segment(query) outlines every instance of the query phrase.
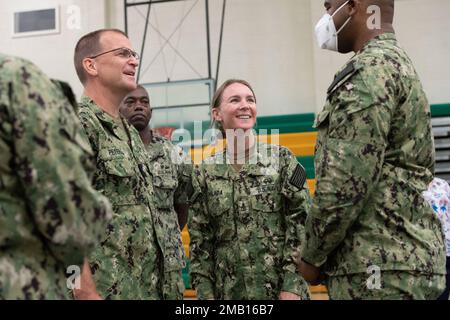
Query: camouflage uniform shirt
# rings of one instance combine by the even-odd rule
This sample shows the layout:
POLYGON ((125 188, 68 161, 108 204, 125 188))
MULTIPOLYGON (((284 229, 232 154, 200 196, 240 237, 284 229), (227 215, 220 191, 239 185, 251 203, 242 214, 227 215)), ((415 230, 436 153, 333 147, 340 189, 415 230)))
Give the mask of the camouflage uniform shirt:
MULTIPOLYGON (((146 148, 148 156, 148 162, 152 175, 155 194, 155 204, 162 219, 166 220, 164 224, 167 237, 166 249, 171 251, 171 256, 173 259, 164 269, 166 287, 164 291, 180 290, 182 295, 184 288, 181 271, 185 266, 185 259, 178 220, 177 214, 174 209, 174 204, 187 204, 188 201, 187 196, 188 186, 190 183, 192 166, 187 162, 182 150, 173 144, 167 139, 153 133, 151 142, 146 148)), ((172 298, 174 296, 168 293, 168 297, 172 298)))
POLYGON ((209 298, 222 299, 277 299, 281 291, 291 292, 305 299, 309 298, 307 285, 303 278, 296 272, 295 258, 299 253, 303 235, 304 222, 310 205, 310 198, 304 170, 289 150, 283 147, 258 143, 248 163, 238 172, 231 166, 227 152, 220 152, 205 160, 203 164, 195 166, 193 177, 194 192, 189 220, 192 259, 190 269, 193 285, 201 299, 209 298))
POLYGON ((318 134, 315 156, 317 187, 311 211, 306 223, 306 247, 302 253, 303 259, 316 266, 323 266, 324 271, 333 276, 357 273, 367 273, 370 266, 378 266, 381 270, 414 271, 430 274, 445 274, 445 254, 442 230, 438 219, 421 195, 432 179, 434 168, 434 146, 430 123, 430 108, 418 76, 408 56, 398 45, 394 33, 385 33, 374 38, 339 71, 328 91, 327 103, 316 119, 318 134))
POLYGON ((0 54, 0 244, 0 299, 55 299, 68 298, 67 278, 83 264, 83 260, 100 241, 108 220, 111 216, 111 209, 107 200, 91 186, 91 180, 94 167, 92 160, 92 151, 84 135, 74 109, 56 85, 30 62, 0 54))
POLYGON ((180 261, 173 259, 170 237, 166 231, 168 222, 164 216, 160 215, 155 205, 155 196, 152 184, 152 175, 148 162, 146 151, 137 131, 122 118, 114 119, 104 112, 88 97, 83 97, 80 107, 79 115, 96 157, 97 170, 94 179, 95 187, 110 199, 113 206, 114 216, 107 229, 105 241, 97 249, 91 257, 91 264, 98 291, 104 298, 117 299, 162 299, 163 265, 176 264, 180 261))

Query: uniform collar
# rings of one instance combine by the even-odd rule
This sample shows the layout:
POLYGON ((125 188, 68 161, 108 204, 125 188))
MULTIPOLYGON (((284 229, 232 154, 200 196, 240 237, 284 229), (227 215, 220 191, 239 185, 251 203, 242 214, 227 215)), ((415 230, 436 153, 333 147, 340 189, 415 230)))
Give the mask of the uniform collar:
POLYGON ((120 134, 121 130, 119 130, 119 124, 122 123, 126 126, 126 121, 123 121, 123 118, 120 116, 116 119, 111 116, 100 108, 90 97, 84 96, 81 99, 80 107, 85 107, 91 110, 99 120, 100 122, 120 139, 122 138, 120 134))
POLYGON ((152 137, 151 142, 150 144, 145 146, 149 157, 150 162, 151 161, 159 157, 164 156, 164 142, 157 139, 154 132, 152 132, 152 137))
MULTIPOLYGON (((267 169, 271 163, 269 157, 261 152, 262 148, 266 148, 265 144, 256 143, 252 153, 249 158, 254 161, 250 164, 247 163, 242 166, 241 172, 254 176, 260 176, 267 175, 267 169)), ((209 169, 210 174, 215 176, 226 177, 235 174, 234 168, 232 168, 231 163, 231 159, 226 151, 226 146, 223 150, 217 153, 213 156, 213 160, 212 165, 207 165, 209 169), (215 161, 222 164, 214 165, 215 161), (220 158, 222 162, 217 161, 220 158)))
POLYGON ((388 32, 381 34, 369 40, 366 44, 359 52, 362 52, 368 48, 378 44, 379 42, 390 41, 396 42, 397 41, 395 33, 391 32, 388 32))

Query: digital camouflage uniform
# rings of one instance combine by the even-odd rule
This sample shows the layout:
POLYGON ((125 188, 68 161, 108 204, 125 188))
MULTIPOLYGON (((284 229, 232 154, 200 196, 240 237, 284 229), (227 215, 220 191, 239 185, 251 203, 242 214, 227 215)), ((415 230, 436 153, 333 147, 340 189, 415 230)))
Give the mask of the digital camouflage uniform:
POLYGON ((80 270, 84 259, 99 242, 111 215, 111 208, 108 201, 91 186, 91 180, 94 169, 92 161, 92 151, 84 135, 74 109, 57 86, 32 63, 0 54, 0 239, 0 299, 60 299, 69 298, 69 289, 67 281, 74 286, 75 275, 76 269, 80 270))
POLYGON ((434 145, 430 122, 430 108, 418 76, 408 56, 398 45, 394 33, 385 33, 373 39, 338 72, 328 91, 327 103, 316 119, 318 134, 315 156, 317 187, 311 211, 306 223, 306 246, 302 253, 303 260, 323 269, 330 277, 329 293, 331 298, 372 298, 393 297, 392 288, 397 284, 398 298, 409 296, 413 298, 436 298, 445 286, 445 251, 441 226, 437 217, 421 195, 431 181, 434 173, 434 145), (386 283, 378 293, 369 293, 356 284, 352 284, 349 279, 357 277, 376 282, 373 276, 378 268, 382 283, 386 283), (422 297, 416 294, 418 286, 424 288, 422 297))
POLYGON ((104 112, 89 97, 83 97, 80 107, 79 115, 96 157, 97 170, 94 178, 94 186, 110 199, 114 213, 113 218, 106 231, 106 239, 90 258, 94 276, 98 291, 104 298, 113 299, 163 299, 168 295, 163 291, 164 269, 171 270, 179 267, 179 261, 183 259, 182 251, 174 249, 173 233, 169 232, 173 226, 170 220, 156 207, 155 194, 153 187, 152 171, 149 165, 146 151, 137 131, 122 118, 114 119, 104 112))
POLYGON ((202 165, 196 165, 193 174, 193 183, 194 189, 189 220, 189 227, 191 239, 191 259, 190 272, 193 286, 196 290, 200 299, 278 299, 280 292, 285 291, 299 295, 303 299, 309 299, 308 287, 304 279, 297 273, 295 260, 299 254, 304 234, 304 223, 310 204, 310 196, 306 183, 306 174, 290 151, 283 147, 258 143, 248 164, 244 164, 239 173, 231 166, 226 150, 206 159, 202 165))
POLYGON ((192 166, 186 161, 186 157, 181 149, 173 144, 167 139, 153 133, 151 144, 146 147, 150 169, 152 172, 154 189, 156 196, 156 205, 161 215, 167 219, 167 233, 171 234, 171 248, 175 253, 173 257, 177 259, 168 267, 164 271, 164 284, 166 299, 182 299, 185 288, 182 276, 182 270, 185 266, 184 251, 180 236, 180 229, 177 214, 174 209, 174 204, 186 205, 188 201, 187 194, 191 178, 192 166))

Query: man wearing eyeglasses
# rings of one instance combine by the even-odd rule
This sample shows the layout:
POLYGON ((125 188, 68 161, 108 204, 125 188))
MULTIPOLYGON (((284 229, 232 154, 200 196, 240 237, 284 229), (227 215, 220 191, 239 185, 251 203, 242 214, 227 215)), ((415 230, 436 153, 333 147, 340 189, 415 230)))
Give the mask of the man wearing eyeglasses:
POLYGON ((138 56, 132 49, 130 41, 122 31, 113 29, 103 29, 85 35, 78 42, 75 49, 74 63, 78 75, 84 86, 84 96, 81 101, 79 115, 86 134, 95 153, 97 169, 94 178, 94 186, 109 198, 113 207, 114 215, 107 229, 102 243, 89 258, 90 264, 84 267, 81 282, 81 289, 74 292, 75 299, 164 299, 162 287, 166 247, 163 239, 165 235, 160 223, 161 219, 154 203, 154 191, 144 146, 136 129, 128 124, 119 114, 119 107, 122 100, 128 93, 136 88, 135 70, 138 64, 138 56))

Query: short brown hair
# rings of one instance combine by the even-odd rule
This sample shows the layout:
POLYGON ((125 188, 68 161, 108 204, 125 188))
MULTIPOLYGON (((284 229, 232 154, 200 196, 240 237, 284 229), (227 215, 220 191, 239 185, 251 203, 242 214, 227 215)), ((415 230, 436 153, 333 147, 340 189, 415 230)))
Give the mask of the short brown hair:
POLYGON ((82 84, 85 84, 86 80, 86 76, 84 68, 82 63, 85 58, 99 53, 102 49, 100 45, 100 39, 102 34, 106 32, 114 32, 119 33, 127 37, 127 35, 122 31, 118 29, 101 29, 89 33, 80 38, 76 45, 75 49, 74 58, 74 63, 77 74, 82 84))

